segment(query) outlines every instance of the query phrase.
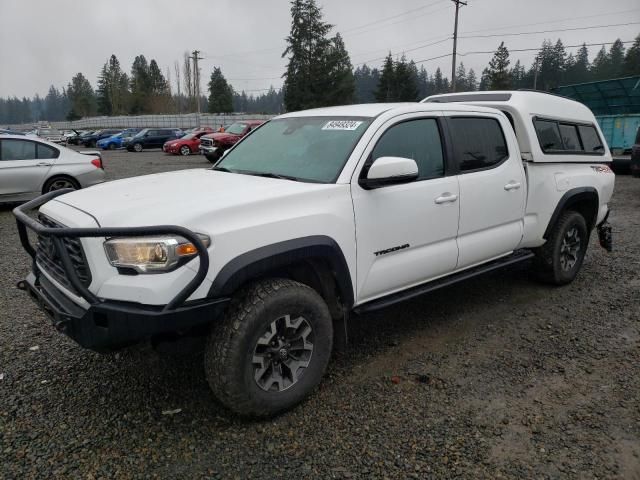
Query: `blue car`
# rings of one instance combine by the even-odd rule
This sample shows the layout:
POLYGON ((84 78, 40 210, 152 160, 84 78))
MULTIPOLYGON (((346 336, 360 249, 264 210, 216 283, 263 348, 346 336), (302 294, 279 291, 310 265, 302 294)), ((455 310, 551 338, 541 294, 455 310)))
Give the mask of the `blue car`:
POLYGON ((128 138, 133 136, 142 129, 138 129, 133 128, 131 129, 127 129, 121 132, 106 138, 99 140, 96 144, 96 146, 105 150, 109 149, 110 150, 116 149, 123 148, 124 144, 124 140, 128 138))

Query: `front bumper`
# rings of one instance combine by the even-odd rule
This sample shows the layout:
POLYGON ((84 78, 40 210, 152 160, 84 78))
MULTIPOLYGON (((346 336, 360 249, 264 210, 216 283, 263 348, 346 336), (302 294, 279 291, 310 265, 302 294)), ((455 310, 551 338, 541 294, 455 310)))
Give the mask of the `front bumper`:
POLYGON ((217 151, 219 147, 211 146, 204 146, 200 145, 199 148, 201 154, 208 155, 213 155, 217 151))
POLYGON ((195 327, 208 324, 221 316, 230 300, 225 298, 191 302, 170 311, 165 311, 160 307, 142 305, 125 302, 107 301, 92 305, 87 309, 80 307, 59 290, 35 267, 35 271, 29 274, 25 281, 19 282, 18 287, 28 292, 30 296, 47 315, 56 329, 70 337, 84 348, 99 351, 115 350, 162 334, 186 332, 195 327))
POLYGON ((27 291, 52 320, 55 326, 75 340, 84 347, 97 350, 113 349, 164 333, 181 332, 212 321, 223 312, 228 299, 206 299, 187 302, 188 298, 192 295, 205 279, 209 266, 209 257, 206 247, 195 233, 183 227, 170 225, 147 227, 99 228, 75 228, 46 226, 26 213, 71 190, 54 191, 14 208, 20 241, 33 260, 32 272, 25 281, 19 282, 18 287, 27 291), (196 246, 200 262, 194 277, 164 306, 153 306, 98 298, 80 279, 62 239, 66 238, 161 235, 162 234, 177 234, 187 239, 196 246), (86 301, 86 308, 77 304, 50 282, 36 262, 36 251, 30 242, 27 228, 41 236, 50 238, 56 258, 60 258, 65 277, 77 295, 86 301))

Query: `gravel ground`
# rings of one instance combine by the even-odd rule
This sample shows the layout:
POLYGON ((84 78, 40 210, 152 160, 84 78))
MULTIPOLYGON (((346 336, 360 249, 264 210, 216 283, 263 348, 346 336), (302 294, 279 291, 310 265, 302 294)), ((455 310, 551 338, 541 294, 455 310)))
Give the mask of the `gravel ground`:
MULTIPOLYGON (((583 270, 574 284, 558 289, 532 282, 525 265, 484 276, 401 305, 354 319, 350 327, 351 343, 347 352, 337 355, 317 393, 296 409, 271 421, 251 422, 234 418, 214 401, 205 381, 201 357, 166 357, 141 346, 106 356, 84 350, 54 330, 27 297, 13 287, 29 270, 28 258, 19 245, 10 208, 0 209, 0 394, 0 478, 339 478, 640 478, 640 301, 640 181, 623 175, 617 179, 612 218, 616 251, 608 255, 593 240, 583 270)), ((110 179, 157 171, 208 166, 204 157, 167 157, 158 152, 105 152, 105 164, 110 179)))

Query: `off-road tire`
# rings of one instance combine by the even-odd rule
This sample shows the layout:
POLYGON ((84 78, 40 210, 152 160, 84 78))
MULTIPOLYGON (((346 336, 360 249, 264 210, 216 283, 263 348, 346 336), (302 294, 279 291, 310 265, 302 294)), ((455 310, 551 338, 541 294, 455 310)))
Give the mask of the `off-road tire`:
POLYGON ((580 213, 568 210, 563 213, 556 223, 546 243, 535 251, 536 256, 534 266, 538 279, 546 283, 558 285, 564 285, 573 281, 577 275, 583 263, 589 241, 589 234, 585 219, 580 213), (574 263, 570 268, 562 268, 562 254, 563 242, 574 228, 577 233, 580 243, 574 263))
POLYGON ((270 417, 289 409, 299 403, 312 392, 320 382, 331 356, 333 336, 332 321, 328 307, 320 295, 309 286, 287 279, 266 279, 250 285, 236 295, 229 306, 223 320, 212 328, 205 349, 204 363, 207 380, 216 398, 230 410, 242 416, 255 417, 270 417), (298 381, 282 391, 265 391, 254 377, 256 373, 254 359, 256 345, 272 322, 287 315, 293 318, 303 317, 313 331, 313 348, 308 365, 299 376, 298 381))

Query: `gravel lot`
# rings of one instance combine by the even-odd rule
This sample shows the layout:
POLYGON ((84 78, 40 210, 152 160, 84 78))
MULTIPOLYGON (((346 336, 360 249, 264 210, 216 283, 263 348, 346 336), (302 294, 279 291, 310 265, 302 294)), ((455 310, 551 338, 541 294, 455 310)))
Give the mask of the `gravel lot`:
MULTIPOLYGON (((607 254, 593 240, 580 277, 565 288, 552 288, 532 282, 525 265, 491 274, 395 307, 353 319, 349 351, 336 356, 321 387, 308 401, 291 412, 266 422, 250 422, 234 418, 214 401, 206 383, 200 357, 163 357, 144 346, 105 356, 84 350, 52 328, 26 295, 13 287, 29 270, 28 256, 20 248, 10 208, 0 208, 0 451, 0 478, 294 478, 640 478, 640 181, 620 175, 613 204, 614 254, 607 254)), ((167 170, 209 166, 203 156, 169 157, 157 152, 105 152, 105 165, 110 179, 167 170)))

